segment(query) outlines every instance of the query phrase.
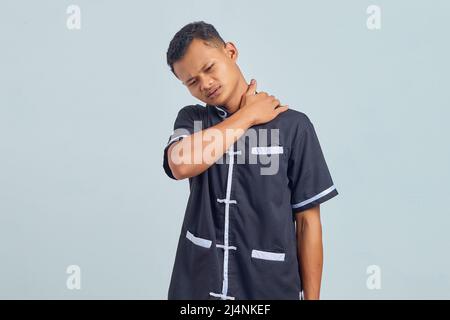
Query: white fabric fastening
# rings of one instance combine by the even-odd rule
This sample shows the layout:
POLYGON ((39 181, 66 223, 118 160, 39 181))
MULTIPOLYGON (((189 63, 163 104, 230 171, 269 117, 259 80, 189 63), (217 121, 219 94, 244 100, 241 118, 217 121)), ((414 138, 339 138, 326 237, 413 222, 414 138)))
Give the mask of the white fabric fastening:
POLYGON ((237 204, 237 201, 235 200, 219 199, 217 199, 217 202, 221 203, 232 204, 237 204))
POLYGON ((235 297, 227 296, 228 295, 219 294, 211 292, 209 294, 212 296, 216 297, 220 297, 223 300, 235 300, 235 297))
POLYGON ((230 250, 236 250, 238 249, 234 246, 225 246, 220 244, 216 244, 216 247, 225 249, 230 250))

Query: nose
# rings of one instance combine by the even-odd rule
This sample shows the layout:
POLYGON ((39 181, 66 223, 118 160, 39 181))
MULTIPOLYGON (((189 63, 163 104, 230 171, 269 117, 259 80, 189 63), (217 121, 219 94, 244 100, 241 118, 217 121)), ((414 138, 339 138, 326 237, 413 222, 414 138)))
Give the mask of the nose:
POLYGON ((203 95, 207 95, 209 90, 211 89, 213 84, 213 80, 210 78, 205 78, 207 77, 200 79, 200 85, 201 91, 205 94, 203 95))

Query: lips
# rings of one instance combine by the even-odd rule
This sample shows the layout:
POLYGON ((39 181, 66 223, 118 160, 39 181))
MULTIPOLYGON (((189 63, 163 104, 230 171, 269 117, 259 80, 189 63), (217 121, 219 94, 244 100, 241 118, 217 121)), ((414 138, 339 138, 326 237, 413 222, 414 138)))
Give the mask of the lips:
POLYGON ((222 86, 217 86, 217 87, 208 92, 208 93, 207 97, 209 98, 211 97, 218 92, 218 91, 221 87, 222 86))

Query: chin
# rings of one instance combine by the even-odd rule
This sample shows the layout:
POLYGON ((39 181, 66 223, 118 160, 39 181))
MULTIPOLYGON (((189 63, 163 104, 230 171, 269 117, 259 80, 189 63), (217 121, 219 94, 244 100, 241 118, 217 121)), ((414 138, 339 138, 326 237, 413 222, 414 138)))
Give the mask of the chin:
POLYGON ((224 88, 222 86, 222 90, 223 90, 219 98, 220 99, 214 100, 214 104, 219 105, 223 105, 221 106, 225 105, 228 100, 228 95, 224 88))

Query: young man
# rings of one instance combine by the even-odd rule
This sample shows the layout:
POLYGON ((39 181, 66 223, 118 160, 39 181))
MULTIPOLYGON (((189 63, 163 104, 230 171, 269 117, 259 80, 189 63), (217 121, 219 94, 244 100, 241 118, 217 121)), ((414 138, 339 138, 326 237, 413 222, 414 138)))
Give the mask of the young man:
POLYGON ((189 178, 190 192, 180 237, 168 294, 170 299, 319 299, 322 271, 322 241, 319 205, 338 194, 331 177, 312 123, 304 113, 289 109, 273 96, 257 91, 256 81, 247 84, 237 64, 238 50, 233 43, 224 41, 213 26, 202 21, 188 24, 174 35, 167 52, 167 62, 175 76, 186 86, 192 95, 207 105, 188 105, 180 110, 174 124, 174 130, 164 150, 163 167, 168 176, 178 180, 189 178))

